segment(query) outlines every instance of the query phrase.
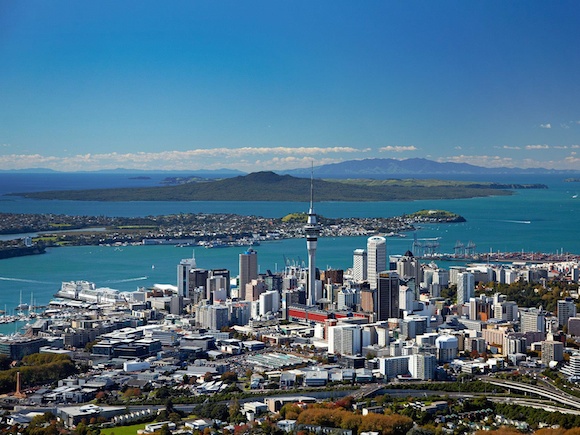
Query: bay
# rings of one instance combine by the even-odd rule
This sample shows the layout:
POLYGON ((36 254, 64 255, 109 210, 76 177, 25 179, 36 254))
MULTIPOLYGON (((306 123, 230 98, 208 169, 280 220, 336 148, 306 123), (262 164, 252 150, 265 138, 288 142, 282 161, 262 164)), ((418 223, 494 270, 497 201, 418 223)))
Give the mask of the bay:
MULTIPOLYGON (((563 183, 563 176, 498 177, 497 182, 544 183, 550 187, 545 190, 516 190, 515 195, 453 200, 406 201, 363 203, 328 202, 316 197, 315 210, 318 214, 330 217, 380 217, 397 216, 423 209, 444 209, 463 215, 468 222, 457 224, 425 225, 403 238, 389 238, 387 244, 388 254, 400 254, 413 249, 413 239, 436 239, 439 244, 438 252, 452 253, 456 242, 474 242, 477 252, 508 251, 580 253, 580 199, 574 197, 580 188, 580 183, 563 183)), ((18 305, 21 290, 23 301, 29 304, 31 293, 38 304, 46 304, 64 281, 82 279, 93 281, 99 286, 129 291, 159 283, 176 284, 176 267, 180 260, 192 256, 191 249, 168 246, 128 246, 120 248, 90 247, 51 248, 43 255, 15 258, 0 261, 0 309, 7 307, 9 311, 18 305)), ((233 202, 211 201, 173 202, 101 202, 30 200, 19 197, 0 197, 0 212, 122 216, 130 217, 176 213, 231 213, 272 217, 281 217, 291 212, 308 210, 308 191, 303 202, 233 202)), ((116 175, 100 185, 96 181, 108 175, 88 179, 78 174, 68 174, 62 177, 34 177, 34 183, 23 174, 0 174, 0 192, 35 190, 50 190, 59 186, 98 187, 125 186, 132 183, 156 184, 159 180, 127 180, 128 175, 116 175), (24 186, 18 184, 18 180, 27 179, 24 186)), ((352 250, 366 247, 366 237, 319 238, 317 260, 319 268, 349 268, 352 264, 352 250)), ((302 238, 277 242, 266 242, 257 248, 261 270, 281 270, 286 260, 299 263, 307 260, 306 243, 302 238)), ((222 248, 218 249, 196 249, 195 254, 199 268, 229 268, 233 276, 238 273, 238 255, 243 248, 222 248)))

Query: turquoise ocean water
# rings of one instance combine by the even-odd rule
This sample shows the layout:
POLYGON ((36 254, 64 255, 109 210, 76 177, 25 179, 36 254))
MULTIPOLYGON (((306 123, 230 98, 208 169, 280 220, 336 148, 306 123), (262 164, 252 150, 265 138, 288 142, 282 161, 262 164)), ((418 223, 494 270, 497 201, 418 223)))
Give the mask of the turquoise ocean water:
MULTIPOLYGON (((418 238, 438 238, 441 253, 452 253, 456 242, 474 242, 478 253, 493 251, 561 252, 580 253, 580 197, 574 198, 580 191, 580 183, 565 183, 562 176, 512 177, 499 182, 544 183, 550 187, 546 190, 518 190, 511 196, 450 200, 408 201, 363 203, 326 202, 319 200, 315 205, 316 213, 330 217, 395 216, 423 209, 443 209, 462 214, 468 222, 457 224, 424 225, 416 232, 418 238)), ((29 303, 32 295, 37 304, 46 304, 64 281, 83 279, 93 281, 99 286, 131 291, 140 286, 149 286, 157 283, 176 284, 176 266, 182 258, 192 257, 192 249, 169 246, 128 246, 121 249, 91 246, 48 249, 47 254, 0 260, 0 309, 12 310, 19 304, 21 291, 23 302, 29 303)), ((27 200, 17 197, 0 197, 0 212, 27 213, 52 213, 119 216, 142 216, 184 212, 231 213, 279 217, 291 212, 308 210, 308 202, 123 202, 115 203, 27 200)), ((72 187, 76 188, 155 184, 158 180, 129 180, 127 175, 106 176, 102 186, 97 183, 103 176, 86 179, 79 175, 48 178, 40 174, 32 180, 23 174, 0 174, 0 193, 17 191, 72 187)), ((352 266, 352 249, 366 247, 366 237, 319 238, 317 260, 319 268, 346 268, 352 266)), ((305 242, 302 238, 277 242, 267 242, 257 247, 260 269, 281 270, 286 257, 296 262, 305 261, 307 257, 305 242)), ((241 248, 199 249, 194 250, 198 266, 205 268, 229 268, 234 276, 238 272, 238 258, 241 248)), ((387 245, 388 254, 401 254, 412 248, 413 234, 409 233, 406 238, 388 238, 387 245)), ((0 325, 0 333, 14 332, 14 325, 0 325)))

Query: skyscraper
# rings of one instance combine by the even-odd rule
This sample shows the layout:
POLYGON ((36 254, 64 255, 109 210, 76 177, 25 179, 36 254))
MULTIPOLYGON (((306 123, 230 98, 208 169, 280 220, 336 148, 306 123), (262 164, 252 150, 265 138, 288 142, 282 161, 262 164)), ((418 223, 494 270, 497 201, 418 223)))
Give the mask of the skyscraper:
POLYGON ((377 288, 377 284, 378 274, 383 271, 387 270, 386 240, 384 237, 378 236, 371 236, 367 242, 367 266, 368 264, 367 277, 371 289, 377 288))
POLYGON ((473 274, 469 272, 462 272, 457 274, 457 304, 462 305, 469 302, 470 298, 474 297, 475 291, 475 278, 473 274))
POLYGON ((319 232, 319 228, 313 206, 313 179, 311 174, 311 188, 310 207, 309 209, 307 223, 304 228, 306 235, 308 255, 308 272, 307 295, 307 305, 315 305, 316 301, 316 259, 317 239, 319 232))
POLYGON ((577 313, 575 302, 572 298, 567 298, 563 300, 558 300, 557 305, 557 310, 558 322, 560 326, 567 325, 569 317, 575 317, 577 313))
POLYGON ((192 258, 184 259, 181 260, 177 268, 177 278, 178 296, 185 297, 189 297, 189 288, 190 270, 196 268, 195 254, 193 251, 192 258))
POLYGON ((419 300, 420 296, 420 286, 422 279, 422 270, 419 261, 413 255, 411 251, 407 251, 403 256, 399 258, 396 264, 396 270, 402 280, 406 281, 408 285, 413 287, 415 300, 419 300))
POLYGON ((367 254, 366 250, 362 249, 355 249, 353 252, 353 278, 356 282, 365 281, 367 278, 367 254))
POLYGON ((378 321, 387 320, 390 318, 400 318, 399 307, 399 275, 394 271, 383 271, 378 274, 377 283, 378 283, 377 292, 377 302, 376 306, 377 318, 378 321))
POLYGON ((524 333, 531 332, 539 332, 546 333, 546 324, 545 311, 533 308, 525 310, 520 313, 520 332, 524 333))
POLYGON ((245 288, 246 284, 251 282, 253 279, 257 279, 258 275, 258 264, 257 253, 254 249, 250 248, 248 250, 240 254, 239 255, 239 282, 238 286, 239 290, 239 299, 245 299, 245 288))

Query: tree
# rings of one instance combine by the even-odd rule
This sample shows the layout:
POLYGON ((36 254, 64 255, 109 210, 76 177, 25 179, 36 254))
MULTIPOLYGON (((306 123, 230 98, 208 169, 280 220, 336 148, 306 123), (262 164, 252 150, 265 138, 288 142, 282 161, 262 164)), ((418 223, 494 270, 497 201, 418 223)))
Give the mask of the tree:
POLYGON ((169 413, 175 412, 174 406, 173 402, 171 398, 167 398, 165 402, 165 410, 169 413))
POLYGON ((0 355, 0 371, 8 370, 10 368, 11 360, 7 355, 0 355))
POLYGON ((164 424, 161 428, 159 432, 159 435, 172 435, 172 433, 167 424, 164 424))
POLYGON ((169 397, 170 397, 170 392, 168 388, 165 386, 161 386, 163 387, 158 388, 155 394, 155 396, 159 399, 165 399, 169 397))
POLYGON ((221 380, 225 383, 233 383, 238 381, 238 377, 236 373, 231 371, 225 371, 221 376, 221 380))
POLYGON ((136 388, 127 388, 123 394, 123 396, 127 399, 129 399, 141 396, 141 391, 139 388, 135 387, 136 388))
POLYGON ((230 402, 229 411, 229 420, 230 422, 234 422, 239 417, 240 407, 238 400, 235 396, 230 402))
POLYGON ((169 412, 168 419, 171 421, 177 424, 177 423, 181 422, 181 416, 179 413, 175 412, 171 412, 170 414, 169 412))
POLYGON ((87 435, 88 431, 88 429, 86 423, 82 422, 77 425, 75 431, 73 432, 77 435, 87 435))

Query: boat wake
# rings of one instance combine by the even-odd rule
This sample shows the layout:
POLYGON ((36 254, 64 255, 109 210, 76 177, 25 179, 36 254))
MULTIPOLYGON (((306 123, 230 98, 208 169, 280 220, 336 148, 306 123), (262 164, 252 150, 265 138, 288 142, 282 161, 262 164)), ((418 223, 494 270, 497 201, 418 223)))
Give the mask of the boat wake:
POLYGON ((499 220, 499 222, 515 223, 520 224, 531 224, 531 221, 525 220, 499 220))
POLYGON ((140 276, 142 277, 131 278, 119 280, 110 280, 105 282, 113 284, 118 283, 123 283, 127 282, 140 281, 148 279, 148 277, 146 276, 140 276))
POLYGON ((42 284, 55 284, 55 283, 39 281, 35 280, 24 279, 16 278, 4 277, 0 277, 0 280, 4 281, 21 282, 27 283, 42 284))

